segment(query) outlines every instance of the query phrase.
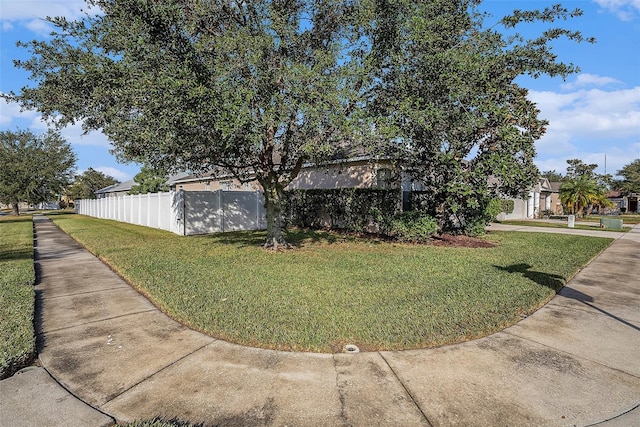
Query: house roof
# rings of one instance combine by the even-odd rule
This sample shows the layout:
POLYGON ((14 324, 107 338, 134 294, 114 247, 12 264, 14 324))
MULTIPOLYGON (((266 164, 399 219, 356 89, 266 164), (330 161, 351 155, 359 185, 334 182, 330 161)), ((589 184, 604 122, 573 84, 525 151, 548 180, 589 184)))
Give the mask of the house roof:
POLYGON ((124 182, 105 187, 96 191, 95 194, 102 194, 118 192, 130 191, 132 187, 136 184, 134 180, 129 180, 124 182))
MULTIPOLYGON (((103 194, 121 192, 127 192, 131 190, 133 186, 138 184, 133 180, 129 180, 127 181, 109 186, 96 191, 95 194, 103 194)), ((190 175, 186 172, 182 172, 169 177, 165 183, 167 185, 173 185, 176 181, 188 176, 190 175)))

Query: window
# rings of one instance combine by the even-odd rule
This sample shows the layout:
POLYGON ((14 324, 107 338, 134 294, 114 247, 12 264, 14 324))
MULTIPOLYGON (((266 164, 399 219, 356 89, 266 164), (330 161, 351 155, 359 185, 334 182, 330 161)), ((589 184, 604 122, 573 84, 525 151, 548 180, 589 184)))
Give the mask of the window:
POLYGON ((232 191, 233 187, 233 182, 231 181, 221 181, 220 184, 220 189, 223 191, 232 191))
POLYGON ((376 187, 383 189, 387 189, 391 187, 391 169, 385 168, 381 168, 376 171, 376 187))

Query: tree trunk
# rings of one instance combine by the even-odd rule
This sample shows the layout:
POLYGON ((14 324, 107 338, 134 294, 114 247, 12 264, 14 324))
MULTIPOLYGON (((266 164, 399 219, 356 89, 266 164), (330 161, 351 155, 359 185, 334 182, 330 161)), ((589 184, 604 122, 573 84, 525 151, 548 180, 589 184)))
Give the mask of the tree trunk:
POLYGON ((19 214, 19 202, 14 202, 13 204, 12 202, 13 214, 13 215, 18 216, 19 214))
POLYGON ((267 227, 267 238, 263 248, 272 250, 287 249, 291 247, 288 244, 284 239, 282 235, 282 189, 278 188, 277 184, 271 186, 263 184, 265 200, 265 204, 267 227))

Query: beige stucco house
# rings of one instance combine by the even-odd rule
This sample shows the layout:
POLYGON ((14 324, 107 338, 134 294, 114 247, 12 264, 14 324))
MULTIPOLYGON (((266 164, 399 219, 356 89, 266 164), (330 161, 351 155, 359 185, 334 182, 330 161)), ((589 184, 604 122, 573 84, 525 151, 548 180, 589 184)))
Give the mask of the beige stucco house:
MULTIPOLYGON (((400 184, 400 179, 394 179, 393 167, 390 160, 382 159, 372 159, 368 157, 359 157, 346 160, 337 160, 322 166, 317 166, 311 163, 304 165, 299 174, 286 189, 289 190, 298 189, 366 188, 397 188, 400 184)), ((255 180, 244 183, 229 175, 204 174, 200 176, 190 175, 183 178, 174 180, 171 186, 172 190, 197 191, 262 191, 260 184, 255 180)))

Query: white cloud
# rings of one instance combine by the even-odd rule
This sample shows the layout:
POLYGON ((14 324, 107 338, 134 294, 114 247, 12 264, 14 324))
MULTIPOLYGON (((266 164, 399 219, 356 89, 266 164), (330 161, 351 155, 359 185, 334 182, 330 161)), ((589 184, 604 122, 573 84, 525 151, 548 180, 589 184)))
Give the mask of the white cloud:
POLYGON ((3 31, 10 31, 15 29, 15 24, 19 24, 33 32, 40 35, 49 35, 53 27, 45 21, 45 17, 56 17, 61 16, 71 20, 75 20, 82 17, 87 13, 94 14, 98 12, 99 8, 91 8, 82 0, 1 0, 1 12, 0 19, 3 31))
POLYGON ((48 35, 55 29, 49 22, 42 19, 37 18, 29 21, 25 23, 25 27, 31 31, 37 34, 42 35, 48 35))
POLYGON ((113 167, 104 166, 94 167, 94 170, 101 172, 118 180, 122 182, 127 181, 132 179, 131 175, 118 169, 113 167))
POLYGON ((536 103, 541 111, 540 116, 550 121, 549 131, 561 134, 569 134, 572 138, 581 137, 590 139, 619 138, 637 136, 640 131, 640 86, 632 89, 623 90, 605 91, 597 89, 579 91, 566 94, 544 91, 530 91, 530 99, 536 103))
POLYGON ((604 173, 605 155, 607 160, 607 172, 613 174, 631 161, 640 157, 640 86, 631 89, 606 91, 598 89, 580 90, 568 93, 560 93, 545 91, 531 91, 529 96, 538 106, 541 111, 540 117, 549 120, 547 132, 536 144, 538 155, 536 162, 540 170, 549 170, 566 171, 566 159, 578 158, 587 163, 599 164, 598 173, 604 173))
MULTIPOLYGON (((0 99, 0 125, 3 128, 11 128, 30 129, 36 132, 46 132, 51 126, 43 119, 41 114, 36 111, 30 110, 21 111, 19 104, 0 99)), ((67 126, 60 131, 61 135, 72 145, 110 147, 110 143, 107 137, 100 132, 95 131, 83 136, 83 131, 80 123, 67 126)))
POLYGON ((545 171, 554 170, 565 175, 567 165, 566 160, 577 158, 588 164, 597 164, 598 166, 595 172, 601 174, 608 173, 615 177, 617 172, 636 159, 640 159, 640 142, 623 148, 617 147, 602 147, 604 150, 595 152, 575 150, 562 156, 549 157, 542 160, 539 159, 535 162, 541 172, 545 171))
POLYGON ((0 125, 3 127, 24 127, 19 125, 19 119, 23 119, 28 121, 32 121, 36 116, 39 116, 37 112, 33 111, 27 111, 21 112, 20 107, 17 103, 13 103, 7 102, 4 98, 0 98, 0 125))
POLYGON ((640 0, 595 0, 593 1, 603 8, 613 13, 620 19, 624 21, 628 21, 632 20, 637 17, 640 10, 640 0))
POLYGON ((583 87, 592 86, 606 86, 614 84, 621 84, 622 82, 613 78, 586 73, 578 75, 575 81, 571 83, 566 83, 562 85, 562 89, 570 90, 583 87))
POLYGON ((82 10, 90 10, 84 0, 2 0, 2 21, 29 21, 38 18, 61 16, 65 16, 69 19, 75 19, 83 15, 82 10))

